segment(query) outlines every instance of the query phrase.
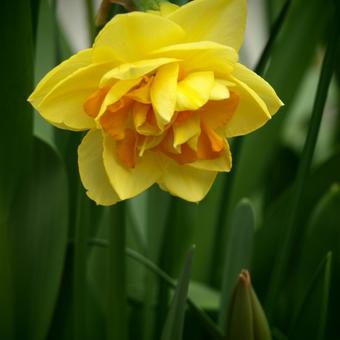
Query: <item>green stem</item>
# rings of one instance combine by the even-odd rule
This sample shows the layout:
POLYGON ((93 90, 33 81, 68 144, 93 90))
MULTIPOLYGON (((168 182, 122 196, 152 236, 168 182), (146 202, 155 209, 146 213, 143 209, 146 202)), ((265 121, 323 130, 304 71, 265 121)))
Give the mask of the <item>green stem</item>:
MULTIPOLYGON (((210 279, 211 277, 211 285, 218 287, 222 279, 216 269, 223 267, 221 261, 223 257, 221 252, 224 248, 224 228, 229 217, 228 216, 232 209, 231 204, 231 196, 232 198, 234 179, 237 172, 240 155, 242 150, 243 138, 241 137, 236 137, 232 142, 231 146, 233 157, 233 168, 229 175, 224 180, 220 204, 219 206, 215 238, 215 246, 213 252, 210 279)), ((267 64, 275 41, 282 27, 292 0, 287 0, 280 12, 271 29, 271 33, 266 45, 255 68, 255 72, 260 75, 263 75, 267 64)))
POLYGON ((78 196, 78 200, 76 222, 75 230, 74 251, 73 292, 74 302, 73 300, 74 323, 74 340, 82 340, 86 339, 86 299, 87 295, 86 288, 86 274, 87 252, 87 240, 88 236, 87 223, 83 223, 84 220, 83 215, 86 210, 84 207, 84 198, 79 184, 78 196))
POLYGON ((123 340, 127 339, 127 305, 126 282, 125 244, 126 240, 125 202, 121 202, 111 207, 111 222, 109 233, 109 263, 108 288, 107 323, 107 340, 123 340))
POLYGON ((283 241, 283 245, 278 254, 267 299, 267 306, 270 312, 272 311, 280 286, 289 268, 291 261, 294 247, 303 233, 303 223, 299 223, 300 214, 302 202, 302 196, 310 170, 318 135, 323 113, 334 68, 337 60, 336 58, 338 45, 340 36, 338 32, 338 19, 340 15, 340 6, 337 4, 337 10, 328 35, 329 38, 320 76, 312 114, 309 128, 297 174, 290 214, 283 241))
MULTIPOLYGON (((173 267, 173 259, 174 233, 174 220, 176 217, 177 206, 178 202, 176 197, 171 196, 170 201, 163 238, 162 239, 162 244, 160 260, 160 266, 164 271, 172 273, 173 267)), ((161 337, 163 326, 167 316, 168 307, 169 299, 169 290, 167 285, 162 281, 159 282, 158 301, 158 308, 156 319, 156 337, 157 339, 161 337)))

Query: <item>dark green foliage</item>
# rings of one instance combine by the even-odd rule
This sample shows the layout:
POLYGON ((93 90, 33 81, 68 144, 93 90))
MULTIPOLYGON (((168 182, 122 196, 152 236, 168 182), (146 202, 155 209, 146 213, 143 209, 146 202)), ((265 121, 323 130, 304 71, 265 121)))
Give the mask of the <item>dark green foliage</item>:
MULTIPOLYGON (((67 36, 57 18, 55 1, 24 0, 16 1, 4 0, 0 16, 2 50, 0 54, 1 75, 0 192, 0 340, 90 340, 95 339, 192 340, 233 340, 270 339, 270 330, 274 339, 307 339, 316 340, 340 338, 340 329, 338 320, 340 249, 340 155, 339 151, 340 121, 340 67, 336 56, 335 77, 326 106, 327 90, 333 70, 329 62, 315 100, 314 120, 310 112, 304 117, 305 129, 298 130, 294 118, 303 114, 295 101, 309 102, 315 93, 304 94, 300 90, 312 79, 311 89, 316 87, 326 43, 332 42, 334 55, 338 37, 338 17, 333 28, 335 8, 339 3, 333 0, 290 1, 267 0, 269 21, 275 24, 258 71, 271 83, 285 103, 285 107, 262 129, 233 144, 234 173, 220 175, 204 201, 199 204, 188 203, 168 195, 155 186, 141 196, 112 208, 98 207, 86 197, 77 168, 77 149, 83 134, 54 129, 32 111, 26 100, 36 82, 53 67, 73 53, 67 36), (325 144, 323 136, 317 141, 323 148, 315 148, 316 136, 320 127, 322 114, 330 129, 321 133, 335 137, 325 144), (249 279, 236 283, 242 269, 249 269, 253 281, 251 286, 249 279), (295 140, 287 140, 287 129, 300 131, 295 140), (192 249, 187 256, 187 250, 193 244, 197 245, 192 263, 192 249), (304 150, 302 144, 309 129, 309 137, 304 150), (328 150, 326 161, 322 150, 328 150), (280 267, 279 274, 272 275, 280 267)), ((86 0, 87 16, 91 39, 94 33, 94 2, 86 0)), ((122 12, 124 8, 114 4, 110 16, 122 12)), ((174 0, 179 6, 188 1, 174 0)))

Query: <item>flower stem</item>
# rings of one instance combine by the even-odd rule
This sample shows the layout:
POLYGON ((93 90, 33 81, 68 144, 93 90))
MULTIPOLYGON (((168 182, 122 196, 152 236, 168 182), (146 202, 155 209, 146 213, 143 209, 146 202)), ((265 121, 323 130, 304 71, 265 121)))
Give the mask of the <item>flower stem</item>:
POLYGON ((326 101, 329 87, 336 62, 337 50, 340 39, 338 32, 338 20, 340 13, 340 5, 337 3, 337 9, 329 31, 326 53, 324 58, 321 71, 316 95, 313 109, 309 128, 302 155, 298 170, 294 191, 290 214, 282 245, 277 257, 267 298, 267 305, 269 312, 271 312, 281 284, 283 279, 287 273, 294 247, 303 233, 304 223, 299 223, 302 200, 302 195, 305 187, 305 183, 310 171, 311 165, 318 136, 319 130, 326 101))
POLYGON ((77 212, 75 226, 74 258, 73 287, 73 302, 74 324, 74 340, 82 340, 86 338, 86 300, 87 295, 86 288, 86 274, 87 252, 87 241, 88 235, 87 224, 84 218, 84 214, 86 210, 84 206, 85 202, 85 198, 78 184, 78 193, 77 212))
POLYGON ((125 211, 126 207, 125 202, 121 202, 111 207, 111 222, 109 233, 109 260, 108 283, 107 327, 107 340, 123 340, 127 339, 127 308, 126 285, 126 270, 125 255, 126 233, 125 211))

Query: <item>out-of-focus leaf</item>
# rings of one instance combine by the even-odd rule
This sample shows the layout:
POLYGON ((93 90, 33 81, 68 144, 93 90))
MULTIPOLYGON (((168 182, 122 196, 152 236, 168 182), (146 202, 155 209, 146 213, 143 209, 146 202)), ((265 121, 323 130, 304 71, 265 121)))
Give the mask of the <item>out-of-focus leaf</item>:
MULTIPOLYGON (((286 226, 285 218, 289 212, 289 203, 293 196, 292 189, 290 186, 283 195, 272 204, 265 212, 261 228, 259 228, 255 235, 254 253, 252 266, 254 275, 253 280, 258 293, 260 297, 264 297, 268 290, 268 279, 273 268, 275 255, 286 226)), ((307 223, 310 216, 313 211, 315 206, 326 190, 335 182, 340 182, 340 153, 337 153, 327 161, 314 170, 310 177, 307 179, 305 192, 303 194, 303 207, 304 217, 302 223, 307 223)), ((324 254, 316 260, 319 261, 324 254)), ((293 251, 299 251, 302 249, 296 249, 293 251)), ((313 269, 319 264, 316 263, 313 269)))
POLYGON ((119 339, 124 340, 128 340, 127 327, 127 301, 126 278, 126 263, 125 259, 126 237, 126 202, 121 202, 110 208, 110 223, 108 227, 109 229, 108 268, 108 283, 106 295, 107 303, 107 321, 106 325, 107 329, 107 336, 108 340, 114 340, 119 339))
POLYGON ((253 208, 251 204, 247 199, 243 199, 237 206, 234 214, 226 248, 226 253, 225 257, 224 270, 219 316, 219 325, 221 329, 226 329, 227 326, 228 312, 230 308, 230 303, 234 287, 239 277, 240 272, 245 269, 249 269, 250 265, 255 227, 255 220, 253 208))
POLYGON ((186 302, 188 291, 190 279, 191 264, 192 260, 193 252, 194 248, 191 248, 188 253, 182 273, 177 286, 173 300, 171 304, 169 312, 162 333, 161 340, 181 340, 183 336, 183 329, 185 314, 186 306, 186 302))
POLYGON ((321 340, 325 339, 325 329, 326 325, 329 296, 330 283, 331 279, 332 255, 330 251, 324 259, 317 270, 308 287, 307 285, 305 296, 302 301, 298 312, 293 323, 289 333, 289 339, 298 340, 305 338, 312 340, 321 340))
MULTIPOLYGON (((34 73, 35 83, 42 79, 44 75, 54 67, 56 62, 56 58, 55 27, 54 13, 53 12, 52 7, 49 1, 41 1, 39 11, 39 15, 37 19, 37 32, 36 37, 35 60, 35 68, 34 73)), ((48 123, 35 111, 34 118, 34 134, 45 141, 52 145, 54 144, 53 131, 54 128, 48 123)))
POLYGON ((60 159, 56 154, 54 150, 37 138, 34 143, 33 156, 33 165, 31 169, 27 169, 27 178, 23 184, 13 202, 9 221, 13 266, 13 286, 15 295, 14 312, 16 338, 40 340, 45 339, 51 320, 60 285, 67 243, 68 213, 68 200, 66 174, 60 159))
MULTIPOLYGON (((270 186, 270 175, 267 171, 272 157, 280 143, 281 133, 286 117, 291 113, 289 109, 305 73, 312 59, 323 32, 331 10, 331 0, 322 1, 312 0, 308 3, 308 10, 305 10, 305 0, 297 0, 292 2, 287 18, 277 42, 274 47, 271 62, 265 75, 265 79, 273 86, 286 105, 267 125, 244 139, 237 170, 232 187, 230 203, 226 211, 228 217, 239 200, 243 197, 249 196, 265 183, 270 186), (289 65, 289 73, 285 67, 281 65, 289 65)), ((225 234, 222 240, 226 240, 225 234)))
POLYGON ((337 31, 338 25, 338 18, 340 14, 340 5, 335 12, 330 18, 330 24, 327 31, 328 33, 327 46, 320 73, 319 79, 309 126, 300 161, 295 182, 293 188, 293 194, 290 206, 290 211, 286 219, 286 229, 282 238, 282 244, 278 250, 269 288, 267 303, 267 308, 272 309, 281 287, 290 270, 290 264, 293 258, 292 250, 299 244, 304 234, 304 224, 299 222, 303 219, 303 194, 306 188, 306 180, 310 173, 315 148, 317 141, 324 110, 333 73, 336 62, 337 51, 339 39, 339 35, 337 31))
POLYGON ((0 137, 0 154, 1 158, 0 177, 0 271, 1 278, 0 283, 0 338, 11 339, 14 325, 13 320, 13 297, 11 277, 9 231, 8 219, 9 215, 9 209, 16 191, 20 186, 21 179, 27 168, 29 168, 32 143, 32 111, 30 105, 25 101, 31 91, 33 83, 33 42, 30 0, 21 0, 20 7, 16 1, 6 0, 2 2, 0 17, 1 45, 2 51, 0 55, 0 68, 1 80, 0 85, 1 121, 2 127, 0 137))
POLYGON ((340 188, 339 184, 334 184, 320 200, 313 212, 307 227, 305 239, 301 247, 301 255, 298 267, 295 273, 295 278, 294 283, 296 284, 295 293, 291 301, 296 301, 297 297, 302 295, 320 260, 327 252, 331 251, 333 255, 332 258, 332 275, 329 308, 329 319, 326 339, 336 338, 339 333, 339 325, 337 316, 338 306, 337 302, 340 298, 339 287, 340 281, 340 277, 338 269, 340 265, 340 251, 339 247, 340 241, 340 232, 339 227, 340 213, 339 209, 340 203, 340 188))
POLYGON ((189 291, 188 295, 195 304, 202 309, 211 312, 216 312, 219 307, 220 301, 220 293, 216 290, 196 281, 191 281, 189 287, 189 291))

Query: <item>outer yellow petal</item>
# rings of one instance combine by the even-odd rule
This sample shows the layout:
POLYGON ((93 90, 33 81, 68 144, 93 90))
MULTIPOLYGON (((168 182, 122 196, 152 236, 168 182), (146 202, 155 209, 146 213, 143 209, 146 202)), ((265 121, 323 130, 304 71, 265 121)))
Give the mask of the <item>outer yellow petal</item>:
POLYGON ((236 52, 233 48, 216 43, 207 41, 200 41, 191 43, 179 44, 166 47, 156 50, 151 54, 156 58, 174 58, 183 60, 180 64, 181 72, 183 74, 188 74, 197 71, 213 71, 217 77, 227 75, 231 73, 235 64, 238 60, 238 56, 236 52))
POLYGON ((43 117, 52 124, 59 126, 61 124, 71 130, 83 130, 90 129, 95 127, 94 119, 88 116, 84 110, 83 106, 86 100, 93 92, 97 90, 101 76, 111 68, 111 64, 99 64, 97 65, 91 65, 80 69, 73 73, 58 84, 36 107, 36 108, 43 117))
POLYGON ((166 123, 170 122, 175 110, 176 102, 176 95, 177 83, 178 79, 179 67, 177 63, 167 64, 159 68, 151 85, 150 92, 152 104, 156 114, 160 121, 160 123, 166 123))
POLYGON ((196 0, 188 3, 169 15, 168 18, 181 26, 187 32, 186 41, 214 41, 232 47, 238 51, 243 41, 246 21, 246 0, 196 0))
POLYGON ((200 160, 189 164, 189 166, 191 166, 198 169, 221 172, 228 172, 231 170, 232 164, 232 158, 229 146, 227 143, 227 148, 224 154, 220 157, 214 160, 200 160))
POLYGON ((214 73, 209 71, 203 72, 196 72, 190 74, 178 83, 177 90, 177 96, 176 111, 192 110, 196 110, 206 104, 209 99, 212 90, 214 85, 214 73))
POLYGON ((246 67, 240 64, 236 64, 234 69, 233 76, 249 86, 253 90, 256 92, 259 97, 263 100, 266 105, 271 116, 272 116, 278 111, 280 107, 284 105, 274 90, 269 83, 252 71, 246 67))
POLYGON ((92 57, 93 63, 104 63, 111 62, 116 64, 117 65, 124 63, 124 60, 118 57, 116 51, 110 47, 106 46, 98 46, 100 47, 92 48, 92 57))
POLYGON ((167 16, 174 12, 174 11, 178 10, 179 6, 174 4, 167 1, 160 3, 160 14, 163 16, 167 16))
POLYGON ((45 97, 56 85, 67 77, 74 72, 83 67, 87 66, 91 63, 92 53, 92 49, 87 49, 77 53, 54 68, 48 73, 44 77, 39 83, 32 94, 28 99, 31 104, 36 108, 38 107, 41 102, 45 97))
POLYGON ((237 107, 226 127, 226 137, 232 137, 246 134, 251 132, 257 129, 266 123, 271 117, 265 103, 249 86, 235 78, 230 79, 237 85, 232 88, 240 97, 238 106, 237 107))
POLYGON ((117 57, 128 62, 135 61, 145 58, 151 51, 162 47, 181 42, 186 33, 175 23, 163 17, 148 13, 138 12, 132 12, 132 13, 117 15, 104 27, 95 40, 94 47, 107 46, 112 48, 115 52, 117 57))
POLYGON ((152 59, 144 60, 132 63, 126 63, 114 68, 108 72, 104 75, 101 81, 101 86, 105 85, 111 81, 117 79, 124 80, 135 79, 139 77, 143 76, 155 70, 159 67, 163 65, 177 61, 177 59, 171 58, 159 58, 157 59, 152 59))
POLYGON ((124 166, 117 160, 115 142, 110 136, 104 136, 104 151, 103 155, 105 168, 112 186, 122 200, 130 198, 135 196, 147 189, 158 180, 161 172, 157 158, 157 153, 150 151, 145 151, 142 157, 138 159, 135 168, 130 169, 124 166))
POLYGON ((99 130, 92 130, 87 133, 78 149, 78 160, 80 175, 83 184, 87 191, 87 195, 98 204, 103 205, 111 205, 119 201, 119 197, 113 189, 104 168, 103 161, 103 141, 102 132, 99 130))
POLYGON ((217 172, 197 169, 187 165, 180 165, 168 158, 163 161, 163 172, 161 177, 158 182, 163 189, 174 195, 191 202, 198 202, 204 198, 210 189, 216 177, 217 172))

